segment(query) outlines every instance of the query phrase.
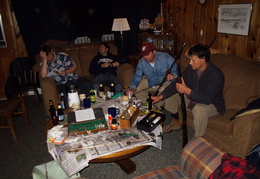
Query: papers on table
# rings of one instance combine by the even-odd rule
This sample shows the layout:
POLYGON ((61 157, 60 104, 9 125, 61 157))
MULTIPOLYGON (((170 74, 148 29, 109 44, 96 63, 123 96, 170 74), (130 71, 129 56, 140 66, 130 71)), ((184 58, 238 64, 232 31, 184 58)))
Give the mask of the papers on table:
POLYGON ((91 108, 90 108, 83 110, 79 110, 75 111, 76 121, 77 122, 79 122, 89 120, 95 119, 95 117, 94 110, 91 108))

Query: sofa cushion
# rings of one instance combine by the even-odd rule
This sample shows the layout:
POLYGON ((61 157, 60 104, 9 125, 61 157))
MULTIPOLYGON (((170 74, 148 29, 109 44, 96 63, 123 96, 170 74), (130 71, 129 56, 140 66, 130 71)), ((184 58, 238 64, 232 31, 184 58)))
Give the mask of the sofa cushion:
POLYGON ((78 52, 79 51, 75 50, 71 49, 73 50, 68 50, 64 52, 69 55, 73 60, 76 64, 78 68, 75 72, 80 76, 82 76, 81 63, 79 57, 78 52))
POLYGON ((93 57, 97 55, 98 50, 97 47, 92 47, 94 48, 83 48, 78 50, 80 60, 81 64, 82 74, 84 76, 88 76, 90 75, 89 70, 90 63, 93 57))
POLYGON ((141 176, 133 178, 136 179, 162 179, 160 178, 167 179, 190 179, 190 177, 186 174, 187 173, 180 168, 181 167, 175 166, 171 166, 162 169, 147 173, 141 176))
POLYGON ((260 64, 253 62, 242 57, 232 55, 220 54, 212 54, 211 57, 211 61, 219 67, 223 71, 225 78, 225 83, 223 92, 223 96, 225 101, 226 109, 237 109, 239 110, 245 107, 245 103, 248 98, 257 94, 257 89, 256 82, 257 78, 260 74, 259 70, 260 64))
POLYGON ((202 137, 197 137, 193 139, 185 146, 185 147, 182 152, 180 164, 180 167, 192 178, 208 178, 213 172, 219 166, 221 162, 221 158, 224 153, 219 149, 213 146, 213 144, 202 137))
POLYGON ((122 84, 122 86, 123 90, 128 89, 131 87, 129 86, 134 75, 134 67, 131 65, 127 63, 120 65, 117 70, 117 76, 120 81, 122 84))

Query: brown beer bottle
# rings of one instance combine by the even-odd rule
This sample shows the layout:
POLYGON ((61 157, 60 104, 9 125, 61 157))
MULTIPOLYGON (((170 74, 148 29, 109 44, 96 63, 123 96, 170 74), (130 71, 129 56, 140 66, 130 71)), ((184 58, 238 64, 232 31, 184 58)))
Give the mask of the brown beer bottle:
POLYGON ((55 126, 59 124, 59 119, 56 113, 55 106, 54 108, 53 101, 51 100, 49 100, 50 109, 49 109, 52 122, 53 122, 53 126, 55 126))

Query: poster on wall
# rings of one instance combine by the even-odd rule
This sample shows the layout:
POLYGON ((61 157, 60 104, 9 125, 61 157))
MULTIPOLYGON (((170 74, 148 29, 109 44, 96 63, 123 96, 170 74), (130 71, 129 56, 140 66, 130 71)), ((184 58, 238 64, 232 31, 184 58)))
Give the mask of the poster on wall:
POLYGON ((5 41, 5 36, 3 26, 1 14, 0 15, 0 48, 4 48, 7 47, 6 40, 5 41))
POLYGON ((219 5, 218 12, 218 27, 217 32, 222 33, 234 34, 239 35, 248 35, 252 10, 252 4, 226 4, 224 5, 219 5))

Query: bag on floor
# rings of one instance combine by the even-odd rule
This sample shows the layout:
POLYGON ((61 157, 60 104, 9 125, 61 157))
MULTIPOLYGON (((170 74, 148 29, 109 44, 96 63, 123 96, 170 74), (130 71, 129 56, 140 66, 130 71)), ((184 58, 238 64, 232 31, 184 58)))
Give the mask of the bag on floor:
POLYGON ((257 145, 251 150, 249 154, 246 158, 246 159, 250 165, 251 164, 253 166, 255 166, 259 171, 260 169, 260 144, 257 145))

